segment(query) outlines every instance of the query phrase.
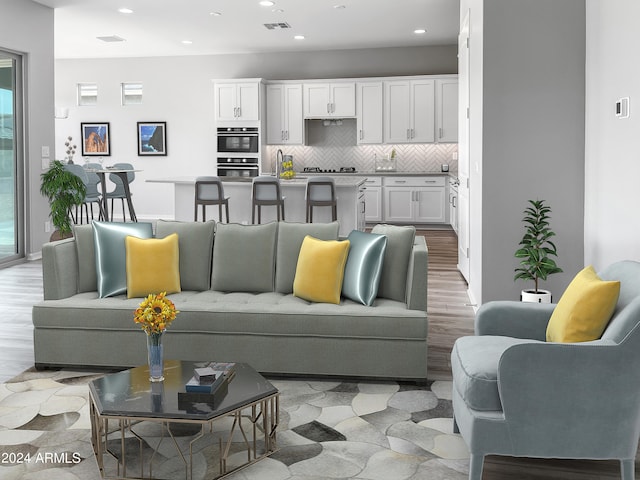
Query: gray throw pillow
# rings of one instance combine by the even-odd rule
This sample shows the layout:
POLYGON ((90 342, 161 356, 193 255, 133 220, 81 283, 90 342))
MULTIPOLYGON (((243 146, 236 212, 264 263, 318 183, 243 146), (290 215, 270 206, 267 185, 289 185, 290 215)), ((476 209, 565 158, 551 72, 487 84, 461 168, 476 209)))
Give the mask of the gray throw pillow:
POLYGON ((386 248, 382 271, 378 292, 378 297, 382 297, 399 301, 406 302, 406 284, 410 258, 411 258, 415 235, 415 227, 411 226, 402 226, 379 224, 372 229, 372 233, 381 234, 387 236, 388 240, 386 248))
POLYGON ((368 306, 372 305, 377 295, 383 266, 385 252, 388 238, 384 235, 369 233, 353 230, 346 239, 350 241, 350 247, 344 273, 342 292, 343 296, 368 306))
POLYGON ((78 260, 78 293, 97 291, 97 278, 94 241, 93 228, 91 224, 74 225, 73 230, 78 260))
POLYGON ((93 221, 93 225, 97 280, 98 297, 102 298, 121 294, 127 292, 125 237, 130 236, 146 239, 153 238, 152 223, 122 223, 93 221))
POLYGON ((338 240, 339 222, 323 223, 298 223, 280 222, 278 228, 278 233, 276 253, 275 291, 280 293, 287 294, 293 293, 293 285, 300 249, 305 236, 308 235, 321 240, 338 240))
POLYGON ((214 244, 211 289, 216 291, 237 292, 272 292, 274 284, 275 248, 278 223, 272 222, 261 225, 249 225, 217 223, 214 244))
POLYGON ((163 238, 177 232, 179 240, 179 260, 181 290, 207 291, 210 285, 212 254, 215 226, 215 221, 199 222, 187 222, 158 220, 156 226, 156 238, 163 238))

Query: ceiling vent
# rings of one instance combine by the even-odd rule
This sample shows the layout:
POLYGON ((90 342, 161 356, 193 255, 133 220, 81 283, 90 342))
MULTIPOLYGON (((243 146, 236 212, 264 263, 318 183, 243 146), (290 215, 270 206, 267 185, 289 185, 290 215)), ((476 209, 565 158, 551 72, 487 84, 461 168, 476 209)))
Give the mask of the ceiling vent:
POLYGON ((280 22, 276 23, 267 23, 263 25, 269 30, 286 29, 290 29, 291 27, 288 23, 284 22, 280 22))
POLYGON ((119 42, 123 42, 126 40, 125 39, 116 35, 113 35, 109 36, 103 36, 95 37, 99 40, 109 43, 119 42))

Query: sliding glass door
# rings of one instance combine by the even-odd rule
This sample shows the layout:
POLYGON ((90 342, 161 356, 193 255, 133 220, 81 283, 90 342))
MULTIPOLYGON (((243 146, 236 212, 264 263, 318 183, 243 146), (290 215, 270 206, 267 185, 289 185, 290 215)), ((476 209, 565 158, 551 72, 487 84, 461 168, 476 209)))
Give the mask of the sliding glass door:
POLYGON ((20 56, 0 50, 0 266, 16 260, 24 256, 22 236, 24 220, 23 208, 24 192, 22 185, 22 167, 24 163, 23 158, 21 121, 22 117, 21 60, 20 56))

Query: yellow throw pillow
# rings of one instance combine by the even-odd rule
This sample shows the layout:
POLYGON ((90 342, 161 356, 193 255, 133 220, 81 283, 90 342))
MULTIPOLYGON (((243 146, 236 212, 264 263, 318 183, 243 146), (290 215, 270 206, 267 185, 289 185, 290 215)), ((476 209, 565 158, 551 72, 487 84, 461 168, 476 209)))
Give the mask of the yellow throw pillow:
POLYGON ((599 278, 592 266, 588 266, 576 275, 563 294, 554 310, 546 330, 546 338, 548 342, 556 342, 569 343, 591 341, 600 338, 610 319, 616 306, 620 290, 620 281, 604 281, 599 278))
POLYGON ((130 236, 125 237, 126 258, 127 298, 144 297, 150 294, 157 294, 161 292, 174 293, 181 291, 179 267, 179 248, 178 235, 174 233, 162 239, 142 239, 130 236))
POLYGON ((349 241, 338 241, 334 240, 324 241, 307 235, 303 240, 299 254, 293 286, 294 296, 313 302, 318 302, 339 304, 344 275, 344 271, 350 245, 349 241))

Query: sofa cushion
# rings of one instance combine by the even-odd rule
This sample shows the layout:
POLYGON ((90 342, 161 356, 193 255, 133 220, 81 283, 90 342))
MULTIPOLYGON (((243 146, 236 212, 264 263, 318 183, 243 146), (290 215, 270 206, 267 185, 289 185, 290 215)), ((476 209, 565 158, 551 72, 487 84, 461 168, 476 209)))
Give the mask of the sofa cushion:
POLYGON ((339 222, 325 223, 300 223, 280 222, 278 226, 278 232, 276 254, 275 291, 286 294, 293 292, 293 285, 299 253, 303 240, 306 235, 310 235, 318 239, 325 240, 338 240, 339 222))
POLYGON ((371 306, 377 296, 386 246, 388 240, 386 236, 354 230, 349 234, 348 239, 350 243, 349 252, 345 268, 342 292, 344 296, 365 305, 371 306))
POLYGON ((211 289, 230 292, 266 292, 273 291, 275 262, 275 248, 277 229, 277 222, 273 222, 262 225, 249 225, 217 223, 214 244, 211 289))
POLYGON ((349 240, 341 241, 323 241, 307 235, 303 240, 298 259, 293 286, 293 292, 295 296, 309 301, 339 304, 344 276, 344 271, 350 244, 349 240))
POLYGON ((97 287, 98 293, 101 298, 125 293, 127 289, 125 239, 128 235, 140 238, 152 238, 153 234, 151 223, 138 222, 134 223, 100 222, 94 220, 93 224, 95 253, 96 257, 97 287))
POLYGON ((505 350, 514 345, 524 343, 537 343, 534 341, 501 336, 467 336, 456 339, 451 356, 451 363, 454 382, 454 387, 471 409, 482 411, 501 411, 502 407, 498 387, 497 375, 500 358, 505 350))
POLYGON ((181 283, 179 263, 179 242, 178 235, 174 233, 164 238, 141 239, 130 236, 125 238, 126 256, 127 298, 144 297, 150 294, 158 294, 162 292, 171 293, 181 292, 181 283))
POLYGON ((78 293, 93 291, 97 291, 97 277, 93 228, 91 224, 85 224, 83 225, 74 225, 73 230, 78 260, 78 293))
POLYGON ((414 242, 415 234, 415 227, 411 226, 399 226, 382 224, 374 226, 371 233, 386 235, 388 239, 378 292, 378 296, 399 301, 406 301, 406 286, 408 270, 414 242))
POLYGON ((576 275, 563 294, 554 310, 547 326, 546 339, 550 342, 562 342, 566 343, 592 341, 600 338, 612 315, 616 306, 620 290, 620 281, 603 281, 597 275, 592 266, 588 266, 576 275))
POLYGON ((199 222, 186 222, 158 220, 156 226, 156 238, 163 238, 173 233, 177 233, 179 241, 180 284, 183 290, 192 290, 201 291, 208 290, 210 286, 212 254, 215 226, 215 221, 199 222))

